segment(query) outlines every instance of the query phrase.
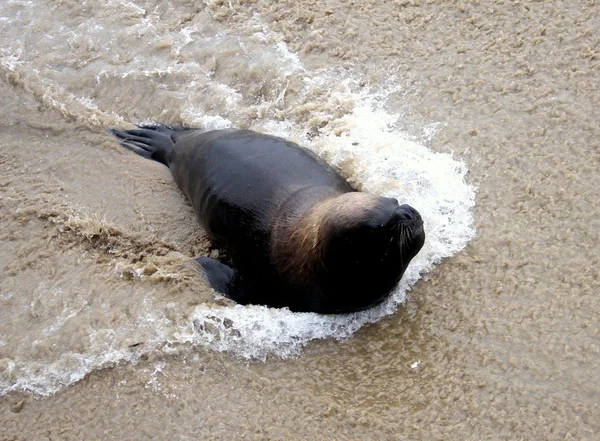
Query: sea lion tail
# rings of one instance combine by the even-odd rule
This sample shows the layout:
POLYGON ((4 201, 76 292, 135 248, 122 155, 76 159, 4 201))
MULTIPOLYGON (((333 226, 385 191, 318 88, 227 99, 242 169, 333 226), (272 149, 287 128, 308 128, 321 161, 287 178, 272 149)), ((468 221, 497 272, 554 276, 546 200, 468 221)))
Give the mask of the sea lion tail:
POLYGON ((122 146, 146 158, 155 160, 168 166, 169 159, 174 147, 174 141, 172 135, 177 131, 164 125, 155 125, 151 126, 142 126, 138 129, 121 131, 121 130, 112 129, 109 131, 120 140, 122 146))

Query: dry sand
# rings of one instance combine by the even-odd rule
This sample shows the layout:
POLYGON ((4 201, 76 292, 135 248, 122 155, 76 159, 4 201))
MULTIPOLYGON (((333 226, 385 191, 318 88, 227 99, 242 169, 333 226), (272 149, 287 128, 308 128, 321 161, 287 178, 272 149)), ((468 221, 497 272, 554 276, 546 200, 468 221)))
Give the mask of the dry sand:
MULTIPOLYGON (((142 356, 137 364, 123 363, 94 373, 48 397, 14 391, 0 399, 0 440, 132 439, 491 440, 594 440, 600 438, 600 277, 599 273, 600 103, 600 5, 594 1, 512 1, 474 2, 398 1, 266 1, 220 2, 197 6, 210 12, 221 26, 240 30, 256 11, 273 32, 279 32, 304 64, 313 69, 334 66, 356 72, 375 85, 395 74, 405 88, 395 105, 409 134, 433 122, 443 122, 428 146, 437 152, 451 152, 469 166, 469 181, 477 187, 475 215, 476 237, 464 251, 445 261, 413 288, 409 301, 396 314, 365 328, 345 341, 326 340, 310 343, 297 358, 246 362, 233 356, 192 347, 192 355, 142 356)), ((67 67, 83 73, 67 80, 95 98, 105 112, 94 123, 85 107, 74 113, 53 105, 43 90, 45 82, 3 67, 0 84, 2 136, 0 140, 3 286, 29 293, 28 280, 43 271, 34 265, 43 248, 50 260, 58 253, 77 274, 89 274, 103 263, 102 253, 77 238, 57 244, 44 216, 66 198, 55 196, 61 190, 86 213, 100 213, 125 236, 120 253, 140 253, 151 242, 170 261, 156 265, 180 265, 185 256, 209 251, 189 210, 170 181, 168 171, 140 160, 135 168, 101 130, 112 125, 128 125, 111 115, 123 115, 127 121, 176 118, 170 106, 179 106, 167 77, 162 101, 155 105, 152 94, 134 83, 137 98, 117 100, 85 75, 86 64, 76 65, 75 60, 89 59, 92 48, 80 44, 67 67), (69 164, 81 164, 95 188, 81 187, 80 169, 69 164), (25 250, 18 234, 33 238, 25 250), (11 271, 26 275, 14 280, 11 271), (70 157, 56 159, 66 149, 70 157)), ((171 8, 166 2, 140 2, 141 7, 185 20, 196 11, 191 2, 171 8)), ((70 17, 65 26, 76 26, 78 12, 65 12, 59 4, 39 2, 49 21, 70 17)), ((135 307, 136 301, 113 299, 106 293, 116 324, 128 319, 117 311, 135 307)), ((162 289, 152 284, 130 288, 131 295, 161 296, 162 289)), ((262 84, 256 95, 270 91, 256 71, 254 80, 242 77, 239 83, 262 84)), ((93 290, 82 277, 71 280, 71 289, 93 290)), ((238 114, 239 125, 250 124, 259 114, 238 114)), ((176 282, 182 301, 196 301, 176 282)), ((296 106, 287 110, 291 118, 302 119, 296 106)), ((112 290, 122 286, 108 280, 112 290)), ((114 94, 125 96, 124 86, 114 94)))

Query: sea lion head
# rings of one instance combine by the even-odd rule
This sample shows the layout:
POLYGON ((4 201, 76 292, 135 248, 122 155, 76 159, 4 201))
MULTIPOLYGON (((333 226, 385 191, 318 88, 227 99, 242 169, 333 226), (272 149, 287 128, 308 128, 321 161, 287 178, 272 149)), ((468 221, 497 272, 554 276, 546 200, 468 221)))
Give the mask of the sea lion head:
POLYGON ((319 231, 320 277, 330 295, 342 296, 338 302, 349 310, 365 309, 384 300, 401 278, 411 260, 420 250, 424 244, 425 236, 422 219, 419 213, 409 205, 400 205, 396 199, 376 196, 365 193, 351 192, 339 196, 327 203, 327 211, 323 210, 319 231))

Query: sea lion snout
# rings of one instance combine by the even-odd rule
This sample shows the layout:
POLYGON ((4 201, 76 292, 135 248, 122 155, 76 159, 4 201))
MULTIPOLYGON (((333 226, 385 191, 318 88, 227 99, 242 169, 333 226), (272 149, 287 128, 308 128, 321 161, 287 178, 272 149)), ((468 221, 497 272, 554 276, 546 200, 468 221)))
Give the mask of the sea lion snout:
POLYGON ((404 230, 408 241, 404 242, 403 255, 413 257, 417 254, 424 244, 425 240, 425 235, 423 219, 418 211, 409 205, 403 204, 397 208, 394 216, 398 224, 402 226, 401 230, 404 230))
POLYGON ((419 212, 408 204, 403 204, 397 208, 395 214, 399 221, 406 224, 413 225, 422 225, 423 221, 419 212))

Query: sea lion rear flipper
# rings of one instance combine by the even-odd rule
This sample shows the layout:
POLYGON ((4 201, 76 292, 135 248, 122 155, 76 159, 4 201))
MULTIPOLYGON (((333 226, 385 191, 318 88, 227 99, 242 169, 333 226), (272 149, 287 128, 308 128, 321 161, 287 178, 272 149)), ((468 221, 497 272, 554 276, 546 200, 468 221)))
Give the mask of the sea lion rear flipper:
POLYGON ((228 266, 214 259, 206 257, 200 257, 195 259, 197 263, 201 266, 204 271, 206 278, 213 289, 223 295, 228 296, 230 295, 232 282, 236 274, 234 270, 228 266))
POLYGON ((171 135, 176 131, 165 126, 143 126, 139 129, 120 131, 122 130, 111 129, 110 132, 120 139, 122 145, 126 148, 140 155, 149 159, 153 159, 168 166, 168 161, 174 146, 174 141, 171 135))

